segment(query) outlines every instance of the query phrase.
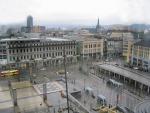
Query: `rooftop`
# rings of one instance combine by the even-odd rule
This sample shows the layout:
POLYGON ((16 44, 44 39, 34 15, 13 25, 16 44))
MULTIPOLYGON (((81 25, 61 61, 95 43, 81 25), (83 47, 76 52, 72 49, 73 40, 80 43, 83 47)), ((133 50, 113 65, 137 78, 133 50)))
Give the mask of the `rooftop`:
POLYGON ((150 47, 150 41, 141 41, 134 44, 134 45, 146 47, 150 47))
POLYGON ((17 37, 19 38, 14 37, 16 38, 11 38, 1 39, 0 41, 3 42, 16 41, 23 41, 34 40, 47 41, 71 41, 71 38, 70 40, 68 39, 64 39, 59 37, 57 38, 48 37, 36 38, 29 38, 17 37))
POLYGON ((111 37, 116 37, 114 38, 118 37, 122 37, 122 33, 120 32, 112 32, 110 36, 111 37))
POLYGON ((106 64, 102 64, 97 66, 101 67, 100 68, 108 70, 116 73, 131 79, 139 82, 140 83, 144 84, 148 86, 150 86, 150 77, 146 75, 134 72, 130 71, 120 67, 118 67, 111 65, 106 64))
POLYGON ((96 42, 101 40, 102 39, 98 39, 93 37, 89 38, 83 37, 77 40, 84 41, 88 41, 93 42, 91 41, 96 41, 96 42))
POLYGON ((120 38, 107 38, 107 41, 122 41, 124 39, 120 38))

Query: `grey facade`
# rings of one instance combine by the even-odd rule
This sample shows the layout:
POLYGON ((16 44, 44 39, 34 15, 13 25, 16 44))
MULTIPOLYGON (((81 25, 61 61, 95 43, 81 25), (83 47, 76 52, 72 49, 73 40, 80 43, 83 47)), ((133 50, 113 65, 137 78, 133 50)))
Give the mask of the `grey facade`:
POLYGON ((121 39, 117 40, 113 39, 107 39, 106 42, 106 46, 107 52, 106 50, 107 54, 107 58, 115 58, 119 56, 121 56, 123 49, 123 43, 121 39))
POLYGON ((18 62, 21 63, 27 63, 33 61, 33 62, 45 65, 58 65, 63 63, 64 48, 67 57, 66 60, 67 63, 71 63, 76 62, 76 41, 72 40, 63 39, 57 38, 42 38, 44 39, 38 38, 20 38, 18 39, 4 39, 0 40, 0 60, 4 61, 6 65, 7 64, 14 64, 18 62))

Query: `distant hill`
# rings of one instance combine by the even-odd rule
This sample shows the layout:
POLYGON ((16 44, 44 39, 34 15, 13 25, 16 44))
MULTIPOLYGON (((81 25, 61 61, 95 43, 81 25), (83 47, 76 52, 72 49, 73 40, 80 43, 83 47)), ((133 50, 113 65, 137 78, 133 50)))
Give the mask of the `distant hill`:
POLYGON ((150 41, 150 32, 146 33, 144 35, 144 40, 146 41, 150 41))
POLYGON ((148 24, 132 24, 128 26, 130 27, 129 28, 133 30, 142 31, 146 29, 150 29, 150 25, 148 24))

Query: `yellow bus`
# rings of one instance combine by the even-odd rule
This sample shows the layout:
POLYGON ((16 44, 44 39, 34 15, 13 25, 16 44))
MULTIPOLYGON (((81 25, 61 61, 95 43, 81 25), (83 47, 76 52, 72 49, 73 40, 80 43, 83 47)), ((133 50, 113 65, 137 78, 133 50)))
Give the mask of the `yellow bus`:
POLYGON ((61 74, 65 74, 65 70, 59 70, 57 73, 61 75, 61 74))
POLYGON ((19 70, 8 70, 4 71, 1 71, 0 76, 2 77, 11 76, 15 76, 19 75, 19 70))

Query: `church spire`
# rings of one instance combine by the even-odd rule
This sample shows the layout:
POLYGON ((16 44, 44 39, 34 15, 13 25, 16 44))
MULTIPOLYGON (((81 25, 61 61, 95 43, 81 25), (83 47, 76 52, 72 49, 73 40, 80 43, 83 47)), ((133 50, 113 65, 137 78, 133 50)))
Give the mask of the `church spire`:
POLYGON ((96 27, 96 32, 99 33, 100 31, 100 29, 99 18, 98 19, 96 27))
POLYGON ((98 20, 97 26, 99 26, 99 17, 98 20))

